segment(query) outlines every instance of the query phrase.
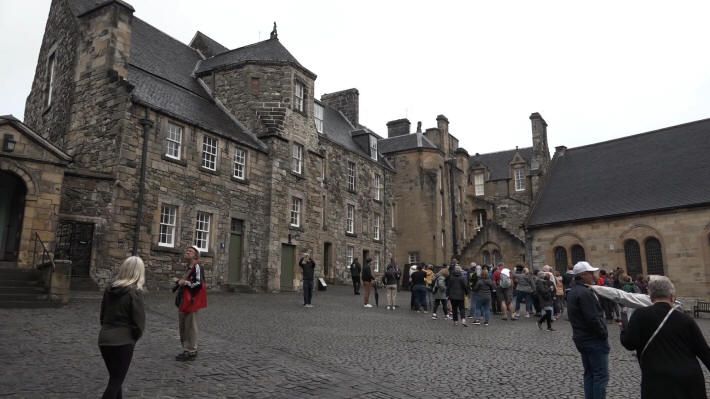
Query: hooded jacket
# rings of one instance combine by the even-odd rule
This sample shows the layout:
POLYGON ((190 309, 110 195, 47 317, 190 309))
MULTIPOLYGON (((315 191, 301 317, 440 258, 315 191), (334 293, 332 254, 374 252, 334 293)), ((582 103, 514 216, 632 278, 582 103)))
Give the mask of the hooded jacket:
POLYGON ((453 275, 449 279, 447 289, 448 293, 448 297, 453 300, 464 300, 470 291, 468 283, 466 278, 458 271, 454 271, 453 275))
POLYGON ((101 307, 100 318, 101 328, 98 341, 99 345, 110 346, 117 346, 131 344, 135 344, 138 339, 142 336, 145 326, 145 317, 143 297, 142 293, 136 290, 134 286, 122 287, 108 287, 104 292, 101 307))

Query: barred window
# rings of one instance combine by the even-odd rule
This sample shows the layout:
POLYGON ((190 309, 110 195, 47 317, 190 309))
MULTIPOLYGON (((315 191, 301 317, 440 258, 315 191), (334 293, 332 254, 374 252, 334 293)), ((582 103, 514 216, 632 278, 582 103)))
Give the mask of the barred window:
POLYGON ((664 275, 663 261, 662 256, 661 244, 659 240, 653 237, 651 237, 646 239, 645 244, 645 248, 647 264, 647 275, 664 275))
POLYGON ((628 275, 635 278, 638 274, 642 274, 643 272, 642 268, 641 255, 639 243, 636 240, 630 239, 625 241, 624 246, 624 250, 626 265, 626 271, 628 275))
POLYGON ((476 196, 480 196, 484 195, 484 177, 483 173, 478 173, 474 174, 474 193, 476 196))
POLYGON ((374 179, 375 201, 376 200, 381 200, 381 177, 379 174, 375 174, 374 179))
POLYGON ((234 169, 233 176, 238 179, 243 180, 245 179, 246 155, 246 151, 237 147, 235 151, 234 164, 234 169))
POLYGON ((166 156, 170 158, 176 159, 180 159, 181 155, 181 148, 183 129, 181 126, 175 125, 171 123, 168 123, 168 132, 166 140, 166 156))
POLYGON ((419 263, 419 253, 417 252, 409 252, 408 255, 408 263, 411 264, 419 263))
POLYGON ((203 139, 202 154, 202 167, 211 170, 216 170, 217 154, 217 139, 204 135, 203 139))
POLYGON ((304 112, 304 104, 305 90, 305 86, 301 83, 296 81, 295 86, 295 109, 300 112, 304 112))
POLYGON ((373 268, 374 272, 379 272, 380 266, 380 252, 378 251, 374 251, 373 264, 373 268))
POLYGON ((380 225, 381 221, 380 214, 375 213, 377 214, 374 214, 373 232, 373 236, 375 240, 380 240, 380 225))
POLYGON ((177 207, 169 205, 162 205, 161 210, 159 232, 159 239, 158 244, 159 246, 174 247, 175 230, 176 222, 177 207))
POLYGON ((556 246, 554 250, 555 269, 561 273, 565 273, 567 268, 567 252, 565 248, 561 246, 556 246))
POLYGON ((294 227, 300 227, 300 221, 302 200, 296 197, 292 197, 292 203, 290 215, 290 225, 294 227))
POLYGON ((571 249, 572 264, 574 265, 575 264, 580 261, 585 261, 586 259, 584 248, 580 245, 573 245, 571 249))
POLYGON ((354 162, 350 161, 348 161, 347 166, 347 174, 348 186, 348 190, 353 191, 355 191, 355 186, 356 182, 355 177, 355 169, 356 167, 354 162))
POLYGON ((348 266, 352 264, 354 260, 354 247, 350 245, 347 246, 346 255, 346 262, 348 266))
POLYGON ((314 116, 316 131, 319 133, 323 133, 323 113, 324 111, 323 106, 319 105, 321 104, 314 103, 314 116))
POLYGON ((355 209, 354 205, 348 204, 347 207, 346 229, 347 234, 348 233, 354 233, 354 227, 355 209))
POLYGON ((211 219, 211 214, 204 212, 198 212, 196 220, 196 228, 194 244, 201 252, 207 252, 209 249, 209 242, 211 219))
POLYGON ((514 169, 515 191, 524 191, 525 189, 525 182, 524 169, 522 168, 518 168, 514 169))
POLYGON ((301 174, 303 170, 303 145, 297 143, 293 143, 292 152, 292 170, 294 173, 301 174))

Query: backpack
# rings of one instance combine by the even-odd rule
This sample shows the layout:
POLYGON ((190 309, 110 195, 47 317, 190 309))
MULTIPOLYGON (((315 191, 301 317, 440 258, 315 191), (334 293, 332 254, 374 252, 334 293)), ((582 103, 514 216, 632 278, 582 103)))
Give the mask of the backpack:
POLYGON ((501 288, 510 288, 512 284, 510 277, 502 273, 500 275, 500 282, 499 284, 501 288))
POLYGON ((438 290, 438 283, 439 275, 435 275, 432 279, 430 283, 429 287, 432 292, 432 293, 436 293, 438 290))

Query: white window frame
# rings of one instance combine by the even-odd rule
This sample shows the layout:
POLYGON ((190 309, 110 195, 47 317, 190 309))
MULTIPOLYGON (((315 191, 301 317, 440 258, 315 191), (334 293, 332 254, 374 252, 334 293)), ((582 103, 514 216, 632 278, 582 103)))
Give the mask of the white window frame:
POLYGON ((165 204, 162 204, 159 222, 158 246, 165 247, 174 247, 175 239, 177 215, 177 206, 165 204))
POLYGON ((347 161, 347 172, 348 190, 353 191, 355 191, 356 185, 356 166, 355 162, 351 161, 347 161))
POLYGON ((201 166, 206 169, 216 171, 217 167, 218 143, 217 139, 207 135, 203 135, 202 156, 202 161, 201 166))
POLYGON ((354 250, 354 246, 351 245, 347 245, 346 248, 346 261, 349 268, 352 263, 353 263, 354 259, 354 255, 355 251, 354 250))
POLYGON ((293 143, 292 150, 292 170, 294 173, 301 174, 303 173, 303 152, 304 146, 298 143, 293 143))
POLYGON ((379 240, 381 239, 380 235, 380 231, 381 215, 377 213, 375 213, 373 217, 373 236, 374 240, 379 240))
POLYGON ((323 133, 323 127, 324 107, 319 104, 314 102, 314 118, 316 130, 319 133, 323 133))
POLYGON ((396 210, 396 205, 394 202, 391 206, 391 228, 393 229, 395 228, 396 210))
POLYGON ((377 150, 378 152, 377 145, 377 138, 373 135, 369 135, 369 140, 370 154, 371 158, 375 161, 379 160, 378 159, 377 150))
POLYGON ((474 192, 475 196, 483 196, 485 190, 484 173, 480 172, 476 173, 474 173, 474 192))
POLYGON ((526 187, 525 188, 525 183, 524 168, 520 167, 514 169, 514 171, 515 191, 524 191, 526 187))
POLYGON ((347 204, 346 209, 346 232, 350 234, 354 234, 355 209, 355 206, 351 204, 347 204))
POLYGON ((375 174, 374 179, 375 198, 374 199, 378 201, 381 201, 381 177, 379 174, 375 174))
POLYGON ((380 252, 378 251, 374 251, 374 256, 373 260, 374 268, 374 272, 379 272, 380 266, 380 252))
POLYGON ((166 137, 166 151, 165 156, 169 158, 174 159, 181 160, 181 151, 183 132, 183 127, 172 123, 168 121, 168 131, 166 137))
POLYGON ((305 85, 297 80, 294 86, 294 95, 295 99, 294 103, 296 110, 300 112, 304 112, 305 96, 305 85))
POLYGON ((478 210, 476 217, 476 227, 479 231, 483 226, 484 222, 483 217, 483 212, 479 211, 478 210))
POLYGON ((235 151, 234 160, 233 177, 240 180, 245 180, 246 174, 246 169, 247 151, 236 146, 235 151))
POLYGON ((409 252, 408 255, 408 264, 412 264, 419 263, 419 253, 417 252, 409 252))
POLYGON ((196 217, 195 235, 194 244, 201 252, 209 252, 209 246, 211 223, 211 215, 210 213, 198 211, 196 217))
POLYGON ((301 214, 303 199, 296 197, 292 197, 290 213, 290 226, 293 227, 297 227, 297 228, 301 226, 301 214))
POLYGON ((48 71, 48 80, 47 97, 46 106, 48 107, 52 105, 53 93, 54 89, 54 85, 56 78, 56 52, 52 52, 49 56, 48 71))

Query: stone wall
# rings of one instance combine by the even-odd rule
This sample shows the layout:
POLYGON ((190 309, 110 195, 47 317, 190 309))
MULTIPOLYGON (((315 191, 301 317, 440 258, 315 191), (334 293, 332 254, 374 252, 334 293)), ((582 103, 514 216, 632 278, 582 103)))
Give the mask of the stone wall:
POLYGON ((538 268, 545 264, 554 265, 554 248, 559 245, 565 247, 571 264, 571 245, 580 244, 585 250, 586 258, 593 266, 609 270, 618 267, 626 268, 624 242, 628 239, 634 239, 640 244, 643 272, 645 276, 647 272, 647 261, 645 256, 644 241, 649 237, 656 237, 662 245, 663 262, 665 274, 675 283, 679 296, 710 298, 710 223, 710 208, 696 208, 607 219, 541 228, 531 230, 533 265, 538 268))

